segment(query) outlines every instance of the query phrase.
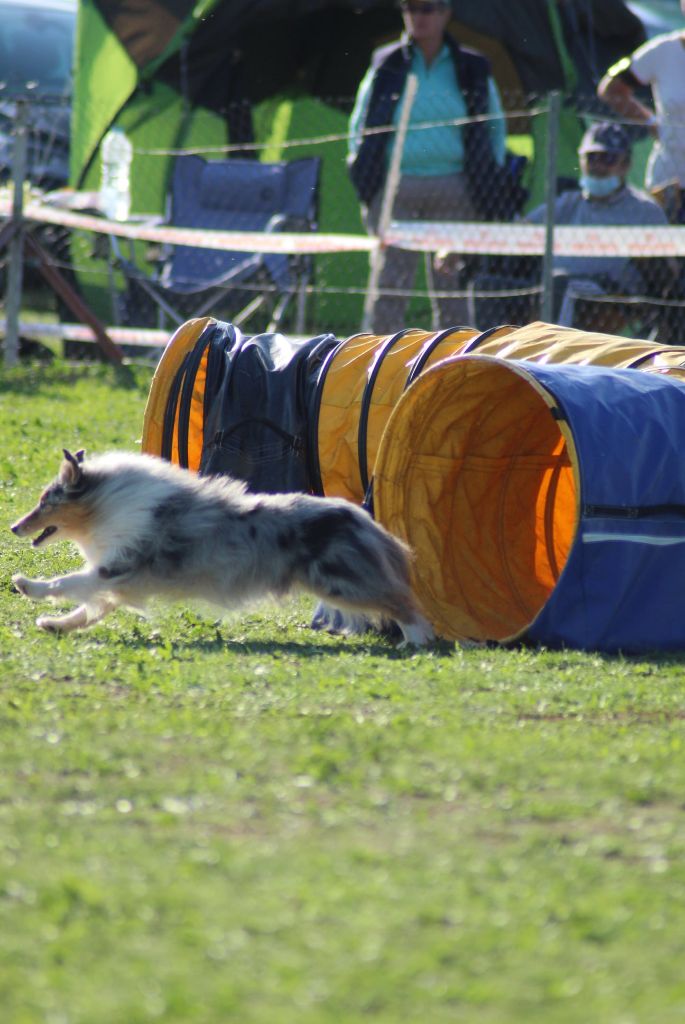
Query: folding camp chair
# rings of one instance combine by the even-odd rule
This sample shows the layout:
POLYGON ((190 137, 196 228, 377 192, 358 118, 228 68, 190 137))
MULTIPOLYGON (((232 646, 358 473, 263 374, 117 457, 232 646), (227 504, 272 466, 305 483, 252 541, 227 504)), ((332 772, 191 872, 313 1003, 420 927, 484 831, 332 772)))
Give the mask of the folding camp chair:
MULTIPOLYGON (((258 310, 267 311, 268 331, 278 330, 293 297, 297 297, 296 331, 303 332, 306 288, 312 273, 311 256, 214 250, 173 244, 162 248, 155 273, 145 274, 133 259, 126 258, 117 239, 112 239, 115 266, 125 275, 125 291, 115 297, 115 316, 121 323, 165 326, 168 319, 177 325, 189 319, 211 313, 240 326, 258 310)), ((264 232, 316 230, 321 159, 317 157, 273 163, 237 159, 209 161, 195 155, 183 155, 175 161, 167 204, 167 222, 170 226, 211 230, 264 232)))

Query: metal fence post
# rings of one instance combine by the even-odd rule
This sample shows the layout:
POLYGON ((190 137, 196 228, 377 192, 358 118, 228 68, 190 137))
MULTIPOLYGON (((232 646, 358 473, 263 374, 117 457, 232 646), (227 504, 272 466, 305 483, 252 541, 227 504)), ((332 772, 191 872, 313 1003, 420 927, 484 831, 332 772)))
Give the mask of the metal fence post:
POLYGON ((17 103, 17 113, 14 129, 14 143, 12 173, 13 192, 12 211, 12 222, 15 227, 15 232, 9 243, 5 308, 6 314, 6 329, 4 351, 4 358, 7 366, 15 366, 18 360, 19 344, 19 323, 22 297, 23 277, 23 201, 27 162, 28 130, 28 105, 26 100, 20 99, 17 103))
POLYGON ((372 312, 378 293, 384 238, 391 216, 400 177, 400 168, 410 115, 418 86, 418 77, 410 73, 407 79, 403 101, 400 113, 395 143, 385 184, 376 232, 380 245, 371 253, 371 268, 364 306, 362 327, 363 331, 370 331, 372 312))
POLYGON ((546 206, 545 215, 545 247, 542 268, 542 289, 541 316, 544 321, 551 322, 554 315, 554 289, 553 272, 554 250, 554 211, 556 198, 559 125, 561 106, 561 93, 553 90, 549 95, 549 103, 547 119, 547 141, 545 157, 546 206))

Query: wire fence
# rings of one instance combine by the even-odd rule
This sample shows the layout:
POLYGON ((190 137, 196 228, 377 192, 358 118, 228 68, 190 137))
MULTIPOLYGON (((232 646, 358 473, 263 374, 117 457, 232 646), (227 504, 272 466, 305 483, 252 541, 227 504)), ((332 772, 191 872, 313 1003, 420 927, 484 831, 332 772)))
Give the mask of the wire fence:
POLYGON ((522 324, 540 318, 582 328, 682 344, 685 339, 683 263, 684 233, 680 223, 679 189, 675 184, 651 196, 644 191, 645 163, 652 143, 635 124, 625 124, 633 155, 623 201, 588 201, 581 190, 578 145, 585 127, 608 112, 593 110, 582 115, 556 95, 504 98, 504 114, 444 120, 436 116, 411 125, 408 118, 366 132, 384 141, 382 186, 366 201, 360 199, 349 173, 349 98, 324 103, 308 99, 266 103, 254 112, 254 143, 230 146, 217 116, 195 112, 188 132, 171 131, 162 108, 134 136, 131 221, 121 225, 106 222, 98 205, 99 155, 97 148, 76 189, 69 190, 64 102, 1 99, 0 173, 9 185, 2 208, 0 271, 6 292, 5 319, 19 318, 44 276, 45 257, 92 314, 93 322, 76 315, 66 292, 56 288, 55 329, 75 353, 84 351, 84 333, 98 323, 143 346, 162 344, 180 321, 199 312, 241 324, 250 333, 271 329, 310 335, 329 331, 344 338, 362 329, 386 335, 413 326, 435 331, 466 324, 482 331, 507 323, 522 324), (302 165, 313 159, 319 166, 303 208, 295 209, 284 185, 251 176, 278 165, 302 165), (444 161, 445 128, 463 157, 461 172, 444 161), (182 161, 194 169, 180 193, 173 194, 174 173, 182 161), (217 168, 240 165, 239 184, 223 185, 217 168), (272 211, 263 192, 284 189, 272 211), (38 249, 24 244, 28 234, 38 242, 38 249))

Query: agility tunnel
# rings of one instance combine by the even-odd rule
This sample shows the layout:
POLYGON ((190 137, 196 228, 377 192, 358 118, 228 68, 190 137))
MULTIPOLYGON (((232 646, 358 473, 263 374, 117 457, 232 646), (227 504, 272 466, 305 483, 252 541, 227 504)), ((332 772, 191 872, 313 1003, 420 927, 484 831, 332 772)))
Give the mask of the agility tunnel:
POLYGON ((145 412, 142 449, 203 473, 229 473, 244 479, 253 490, 305 490, 372 502, 376 519, 409 543, 416 554, 415 587, 425 612, 443 637, 501 642, 522 641, 609 651, 683 648, 685 641, 676 617, 685 574, 685 490, 679 446, 685 414, 685 348, 581 332, 540 323, 485 332, 463 327, 435 333, 411 329, 386 338, 360 334, 341 341, 328 334, 296 343, 277 335, 244 336, 234 326, 206 318, 183 325, 170 341, 155 374, 145 412))
POLYGON ((152 378, 144 413, 141 446, 144 453, 157 455, 186 468, 199 469, 204 439, 204 396, 207 379, 207 347, 194 360, 194 373, 189 370, 190 357, 206 327, 212 322, 210 318, 189 320, 178 328, 163 351, 152 378), (187 411, 184 426, 180 428, 180 396, 184 389, 187 411))
POLYGON ((362 502, 370 482, 382 434, 390 414, 405 388, 426 369, 441 360, 461 353, 471 340, 480 334, 475 328, 457 327, 437 332, 409 329, 387 336, 360 334, 341 341, 328 355, 321 367, 313 396, 309 429, 309 444, 312 455, 312 490, 319 494, 344 497, 355 502, 362 502))
POLYGON ((306 441, 309 429, 309 411, 322 360, 339 342, 331 333, 296 343, 279 334, 243 335, 236 326, 206 317, 188 321, 174 333, 164 351, 153 376, 144 413, 141 447, 144 453, 160 456, 182 467, 206 474, 230 474, 246 481, 254 491, 311 491, 311 460, 306 441))
POLYGON ((649 372, 664 372, 685 380, 685 347, 662 344, 651 341, 583 331, 542 322, 535 322, 523 327, 513 328, 500 328, 496 331, 479 334, 463 347, 462 354, 474 353, 549 364, 601 365, 627 369, 638 369, 649 372))
POLYGON ((243 335, 236 326, 207 317, 188 321, 175 332, 162 354, 151 383, 143 421, 142 450, 199 472, 230 472, 248 481, 254 490, 307 490, 317 494, 341 496, 362 502, 387 418, 409 380, 436 361, 458 353, 478 332, 473 328, 455 328, 437 333, 411 329, 386 337, 363 334, 340 340, 329 334, 296 342, 279 334, 243 335))
POLYGON ((300 490, 362 502, 369 488, 383 431, 400 396, 423 372, 446 358, 475 353, 548 364, 605 365, 685 377, 685 348, 535 323, 519 328, 505 325, 482 333, 471 327, 454 327, 436 333, 412 328, 385 337, 361 333, 340 341, 330 334, 295 342, 278 334, 244 335, 233 325, 207 317, 186 322, 171 338, 154 373, 144 417, 142 449, 201 472, 230 472, 247 480, 254 489, 300 490))
POLYGON ((445 358, 476 353, 549 364, 605 365, 671 374, 685 379, 685 348, 586 332, 537 322, 521 328, 505 325, 483 332, 465 326, 431 334, 413 329, 389 336, 357 335, 343 341, 328 354, 318 377, 311 414, 309 444, 312 455, 312 491, 362 502, 372 479, 381 438, 390 415, 402 394, 426 370, 445 358))
POLYGON ((416 554, 415 587, 420 603, 439 634, 447 638, 505 642, 523 639, 541 645, 611 651, 685 648, 685 629, 681 611, 685 588, 685 465, 681 441, 685 427, 685 386, 665 376, 594 366, 544 365, 473 355, 446 360, 425 372, 398 401, 384 432, 374 474, 374 509, 377 520, 410 544, 416 554))
POLYGON ((409 328, 386 337, 362 333, 340 340, 329 334, 294 343, 280 334, 244 335, 233 325, 206 317, 188 321, 175 332, 164 351, 153 376, 144 415, 141 449, 198 472, 233 472, 257 488, 278 490, 299 489, 326 496, 340 496, 361 503, 368 488, 381 437, 389 416, 402 392, 421 372, 441 360, 460 353, 474 338, 506 335, 515 328, 504 326, 481 335, 475 328, 461 327, 435 332, 409 328))

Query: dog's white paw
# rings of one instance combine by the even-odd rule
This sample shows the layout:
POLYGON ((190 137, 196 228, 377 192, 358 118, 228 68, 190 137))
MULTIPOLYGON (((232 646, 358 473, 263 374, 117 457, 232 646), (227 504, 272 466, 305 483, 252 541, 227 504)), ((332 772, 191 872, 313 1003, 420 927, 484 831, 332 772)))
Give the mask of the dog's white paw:
POLYGON ((411 623, 398 623, 403 634, 403 639, 398 646, 399 649, 404 649, 408 647, 420 647, 425 646, 431 643, 435 640, 435 634, 433 629, 429 622, 421 617, 417 617, 417 619, 411 623))
POLYGON ((49 632, 56 633, 60 633, 65 632, 67 628, 61 618, 48 616, 41 616, 36 619, 36 625, 40 628, 49 632))
POLYGON ((24 596, 30 597, 30 585, 32 581, 20 574, 14 574, 12 577, 12 583, 17 591, 24 596))

